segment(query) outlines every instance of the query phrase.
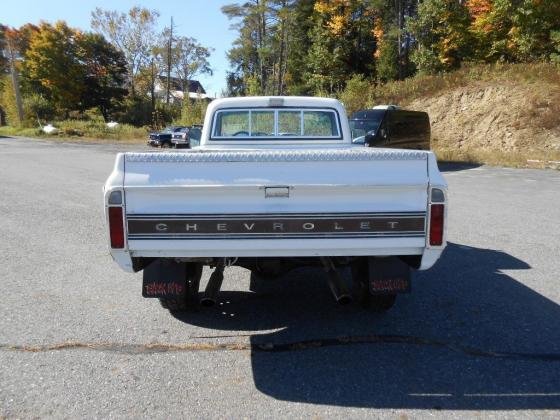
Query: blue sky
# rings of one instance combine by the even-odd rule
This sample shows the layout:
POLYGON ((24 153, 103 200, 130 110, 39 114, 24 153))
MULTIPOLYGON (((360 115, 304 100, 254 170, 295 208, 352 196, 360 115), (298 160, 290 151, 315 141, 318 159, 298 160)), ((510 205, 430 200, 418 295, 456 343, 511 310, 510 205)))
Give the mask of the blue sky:
POLYGON ((171 16, 173 17, 176 31, 179 35, 195 37, 202 45, 215 49, 210 58, 211 65, 214 72, 213 76, 202 76, 198 77, 209 95, 219 95, 225 86, 225 76, 229 67, 226 54, 236 36, 236 32, 229 29, 230 23, 220 10, 222 5, 235 2, 235 0, 226 1, 210 0, 157 1, 153 0, 136 1, 122 0, 35 0, 3 0, 0 9, 0 23, 14 27, 18 27, 28 22, 37 24, 41 19, 50 22, 58 20, 64 20, 71 26, 90 31, 90 12, 97 7, 112 10, 126 11, 135 5, 160 11, 159 21, 161 28, 169 24, 171 16))

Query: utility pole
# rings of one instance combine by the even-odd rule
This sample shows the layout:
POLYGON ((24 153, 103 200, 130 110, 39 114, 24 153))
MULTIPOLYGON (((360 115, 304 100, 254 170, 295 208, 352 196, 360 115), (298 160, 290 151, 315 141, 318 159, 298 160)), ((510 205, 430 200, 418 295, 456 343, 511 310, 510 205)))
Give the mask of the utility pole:
POLYGON ((171 66, 171 51, 173 35, 173 17, 171 17, 170 35, 169 37, 168 44, 167 77, 167 88, 166 103, 169 104, 170 98, 170 88, 171 66))
POLYGON ((24 117, 22 101, 19 86, 19 79, 16 67, 15 66, 15 61, 14 52, 10 41, 8 38, 7 43, 10 62, 11 75, 14 92, 15 97, 19 123, 22 124, 24 117))
POLYGON ((156 78, 155 71, 154 60, 152 56, 151 61, 151 82, 150 86, 151 100, 151 105, 152 113, 155 109, 155 76, 156 78))

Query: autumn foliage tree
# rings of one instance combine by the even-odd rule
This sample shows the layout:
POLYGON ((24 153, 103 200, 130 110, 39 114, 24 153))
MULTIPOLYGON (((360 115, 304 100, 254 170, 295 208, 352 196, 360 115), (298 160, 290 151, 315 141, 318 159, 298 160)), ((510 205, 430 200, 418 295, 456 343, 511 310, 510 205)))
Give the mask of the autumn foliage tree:
POLYGON ((84 110, 91 107, 98 107, 104 117, 108 118, 111 110, 123 97, 126 91, 122 88, 126 74, 124 58, 115 48, 99 35, 85 33, 69 27, 65 22, 58 22, 53 25, 43 22, 30 37, 29 46, 25 51, 22 63, 22 78, 27 81, 28 94, 39 94, 48 99, 58 111, 64 114, 71 110, 84 110))
POLYGON ((468 10, 464 4, 456 0, 425 0, 418 6, 418 15, 408 21, 407 26, 416 43, 416 48, 412 54, 412 61, 416 64, 418 71, 425 73, 435 73, 453 69, 459 67, 462 61, 470 56, 471 36, 469 31, 470 21, 468 10))
POLYGON ((80 109, 98 108, 105 121, 109 121, 111 112, 119 107, 122 100, 127 93, 125 86, 127 73, 126 62, 122 53, 109 43, 100 34, 86 33, 81 36, 79 44, 80 49, 78 58, 82 66, 83 76, 84 92, 79 105, 80 109))
POLYGON ((373 80, 375 72, 375 59, 376 41, 372 30, 374 25, 374 16, 373 9, 362 1, 354 0, 319 0, 315 2, 314 15, 315 24, 311 31, 311 45, 308 55, 306 73, 311 88, 316 92, 331 94, 344 88, 347 79, 355 75, 360 75, 373 80))
POLYGON ((26 52, 23 67, 24 78, 36 81, 41 89, 41 93, 47 95, 58 109, 72 109, 77 108, 84 93, 84 70, 78 58, 80 51, 79 45, 81 34, 67 26, 64 22, 58 22, 53 25, 46 23, 41 24, 37 33, 32 36, 29 48, 26 52))

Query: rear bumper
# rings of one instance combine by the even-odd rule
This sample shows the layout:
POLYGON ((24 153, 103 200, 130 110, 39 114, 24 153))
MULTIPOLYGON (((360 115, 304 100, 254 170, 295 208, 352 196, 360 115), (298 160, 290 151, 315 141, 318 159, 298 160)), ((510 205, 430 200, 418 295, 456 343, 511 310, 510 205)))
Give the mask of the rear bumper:
POLYGON ((180 139, 172 139, 171 141, 173 145, 178 148, 188 148, 190 147, 190 143, 191 142, 180 139))
POLYGON ((386 256, 409 255, 423 255, 420 270, 429 269, 437 260, 441 254, 443 248, 433 249, 425 249, 425 238, 369 238, 367 239, 310 239, 300 240, 296 239, 264 240, 253 239, 245 240, 129 240, 128 245, 129 250, 123 251, 112 251, 112 255, 116 262, 126 271, 132 272, 131 257, 179 258, 224 257, 309 257, 332 256, 386 256))

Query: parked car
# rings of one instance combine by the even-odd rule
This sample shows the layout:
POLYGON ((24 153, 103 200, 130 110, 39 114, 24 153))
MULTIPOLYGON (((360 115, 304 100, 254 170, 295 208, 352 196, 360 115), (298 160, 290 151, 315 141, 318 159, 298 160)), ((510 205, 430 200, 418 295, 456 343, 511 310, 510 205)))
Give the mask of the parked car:
POLYGON ((379 147, 424 150, 430 150, 430 123, 428 114, 424 112, 404 110, 394 105, 381 105, 371 109, 361 110, 352 114, 349 121, 353 144, 361 144, 371 147, 379 147))
POLYGON ((172 134, 176 133, 185 128, 184 126, 168 126, 163 130, 159 132, 153 132, 149 134, 149 138, 147 144, 151 146, 156 147, 169 148, 173 146, 172 141, 172 134))
POLYGON ((190 146, 191 148, 200 146, 200 144, 202 133, 203 126, 201 125, 194 125, 190 127, 189 136, 190 142, 190 146))
POLYGON ((171 142, 173 147, 178 148, 190 148, 198 146, 200 142, 202 127, 201 125, 194 125, 190 127, 184 127, 177 132, 173 133, 171 142))
POLYGON ((336 301, 343 305, 354 299, 362 305, 380 311, 387 310, 394 304, 397 294, 409 292, 413 270, 427 270, 437 261, 446 245, 447 183, 438 169, 435 155, 431 151, 379 149, 353 146, 346 112, 339 101, 329 98, 297 97, 239 97, 216 99, 208 105, 199 150, 165 153, 118 153, 113 171, 104 186, 106 232, 112 258, 127 272, 143 271, 142 296, 160 299, 162 305, 171 310, 194 309, 200 304, 215 305, 224 277, 224 268, 238 265, 251 271, 250 291, 264 290, 268 281, 281 281, 282 274, 301 266, 320 266, 326 271, 325 279, 336 301), (213 268, 203 295, 198 295, 203 265, 213 268))

